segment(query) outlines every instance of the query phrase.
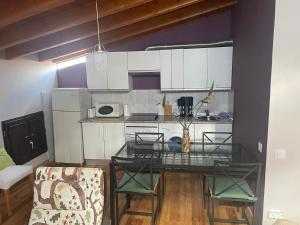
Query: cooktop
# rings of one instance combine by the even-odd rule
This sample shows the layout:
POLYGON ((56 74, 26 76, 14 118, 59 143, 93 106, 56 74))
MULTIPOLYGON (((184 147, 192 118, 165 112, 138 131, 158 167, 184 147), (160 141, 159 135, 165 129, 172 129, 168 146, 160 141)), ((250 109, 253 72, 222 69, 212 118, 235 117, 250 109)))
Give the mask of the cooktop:
POLYGON ((154 114, 142 113, 133 113, 135 114, 130 114, 132 115, 128 117, 126 121, 157 121, 158 117, 158 114, 152 113, 154 114))

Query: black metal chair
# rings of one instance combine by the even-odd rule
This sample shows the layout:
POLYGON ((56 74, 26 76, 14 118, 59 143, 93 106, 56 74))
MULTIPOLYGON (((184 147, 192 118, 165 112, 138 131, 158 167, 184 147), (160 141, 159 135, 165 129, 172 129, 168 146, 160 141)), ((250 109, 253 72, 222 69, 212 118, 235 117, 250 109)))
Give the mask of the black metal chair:
POLYGON ((164 133, 148 133, 138 132, 136 133, 135 134, 135 144, 139 145, 151 145, 155 144, 164 143, 164 133))
POLYGON ((154 163, 159 163, 159 157, 157 157, 157 154, 144 154, 144 156, 140 158, 131 158, 133 159, 118 157, 112 157, 112 162, 113 177, 114 179, 110 182, 114 182, 115 199, 116 211, 116 224, 118 225, 120 220, 118 200, 120 194, 126 194, 126 203, 125 207, 122 211, 121 216, 124 213, 140 215, 148 216, 152 217, 151 223, 154 225, 156 221, 157 215, 160 209, 161 197, 161 190, 160 181, 161 177, 159 173, 153 173, 153 167, 154 163), (132 195, 138 195, 151 196, 151 212, 143 212, 130 210, 130 203, 132 195), (118 182, 117 175, 119 172, 123 173, 122 177, 118 182), (157 199, 157 203, 155 208, 155 199, 157 199))
POLYGON ((202 135, 203 151, 208 151, 212 153, 215 153, 222 152, 222 148, 220 146, 227 144, 231 144, 232 142, 232 133, 230 132, 203 132, 202 135), (206 146, 210 146, 211 147, 210 149, 206 149, 206 146), (209 144, 211 145, 206 145, 209 144))
MULTIPOLYGON (((225 153, 224 146, 228 144, 232 144, 232 133, 230 132, 203 132, 202 135, 202 139, 203 151, 209 153, 213 154, 216 153, 225 153)), ((202 174, 202 189, 203 197, 204 199, 204 194, 206 182, 206 176, 208 176, 211 174, 202 174)), ((204 207, 205 209, 205 201, 203 201, 204 207)))
POLYGON ((206 177, 207 182, 205 196, 208 205, 207 210, 210 225, 214 225, 216 223, 225 223, 246 224, 250 224, 245 212, 247 206, 254 205, 256 201, 257 203, 258 197, 261 174, 261 163, 236 163, 220 161, 215 161, 214 166, 214 175, 206 177), (222 201, 222 204, 228 204, 232 206, 242 207, 242 219, 231 219, 217 218, 215 214, 215 201, 222 201))
MULTIPOLYGON (((135 134, 135 144, 137 145, 136 152, 139 153, 147 153, 153 154, 153 149, 159 149, 163 154, 165 145, 164 138, 164 133, 152 133, 138 132, 136 133, 135 134), (155 145, 157 145, 157 148, 155 148, 155 145), (149 146, 149 148, 146 147, 149 146)), ((165 175, 163 171, 154 171, 157 172, 161 173, 163 196, 165 192, 165 175)))

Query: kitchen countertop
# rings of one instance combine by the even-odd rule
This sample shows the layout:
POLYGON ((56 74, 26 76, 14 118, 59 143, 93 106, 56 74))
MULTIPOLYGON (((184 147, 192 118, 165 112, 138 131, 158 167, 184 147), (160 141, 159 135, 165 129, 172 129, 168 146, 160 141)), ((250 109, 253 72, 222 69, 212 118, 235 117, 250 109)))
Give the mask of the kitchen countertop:
MULTIPOLYGON (((115 118, 89 118, 83 119, 78 122, 83 123, 118 123, 122 122, 129 123, 173 123, 178 122, 178 119, 176 117, 172 116, 158 116, 158 119, 155 121, 128 121, 126 120, 130 117, 126 116, 121 116, 123 117, 115 118)), ((204 121, 196 120, 192 123, 197 124, 207 124, 211 123, 216 124, 232 124, 232 121, 229 119, 221 119, 223 120, 215 121, 204 121)))

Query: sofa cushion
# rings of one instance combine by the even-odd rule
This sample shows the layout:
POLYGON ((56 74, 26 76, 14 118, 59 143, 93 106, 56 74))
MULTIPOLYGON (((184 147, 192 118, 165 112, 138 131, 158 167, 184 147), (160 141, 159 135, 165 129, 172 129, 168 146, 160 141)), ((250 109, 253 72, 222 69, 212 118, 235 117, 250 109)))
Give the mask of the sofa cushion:
POLYGON ((12 165, 14 166, 10 166, 0 171, 0 189, 8 189, 19 181, 26 177, 32 173, 33 173, 33 169, 31 165, 12 165))
POLYGON ((42 209, 46 209, 69 210, 86 210, 86 196, 84 190, 84 184, 76 181, 70 182, 66 182, 62 180, 50 181, 35 181, 34 186, 34 207, 42 209))
MULTIPOLYGON (((86 213, 88 222, 85 224, 94 224, 96 225, 101 224, 103 214, 104 198, 104 184, 103 171, 99 168, 86 168, 64 167, 39 167, 36 172, 36 179, 34 187, 34 209, 41 210, 41 212, 52 213, 56 210, 56 217, 61 217, 62 214, 57 214, 61 211, 66 211, 74 212, 74 215, 84 215, 80 212, 86 213)), ((76 220, 71 220, 72 224, 76 224, 76 220)), ((77 224, 84 224, 81 219, 77 224)), ((49 224, 42 220, 38 220, 43 222, 43 224, 49 224)), ((67 223, 61 223, 57 222, 56 224, 69 224, 67 223)), ((36 219, 34 215, 31 217, 36 219)), ((34 222, 30 221, 34 224, 34 222)))
POLYGON ((15 164, 12 159, 5 150, 6 149, 0 148, 0 171, 8 167, 8 166, 15 165, 15 164))
POLYGON ((41 209, 35 208, 33 209, 32 209, 30 218, 29 225, 43 224, 52 225, 64 224, 83 225, 94 225, 93 219, 94 215, 92 210, 79 210, 75 211, 69 210, 59 210, 41 209))

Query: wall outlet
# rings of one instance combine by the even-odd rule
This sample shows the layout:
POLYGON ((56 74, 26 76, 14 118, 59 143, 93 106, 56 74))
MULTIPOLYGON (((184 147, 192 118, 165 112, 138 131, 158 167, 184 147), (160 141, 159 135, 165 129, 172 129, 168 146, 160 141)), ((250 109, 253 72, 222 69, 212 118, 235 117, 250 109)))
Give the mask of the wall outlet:
POLYGON ((280 219, 284 219, 284 216, 282 211, 277 209, 273 210, 269 210, 268 213, 268 218, 271 219, 275 220, 280 219))
POLYGON ((275 159, 278 160, 284 160, 286 157, 286 149, 276 149, 275 152, 275 159))
POLYGON ((258 150, 261 154, 262 152, 263 146, 261 142, 259 140, 258 145, 258 150))

